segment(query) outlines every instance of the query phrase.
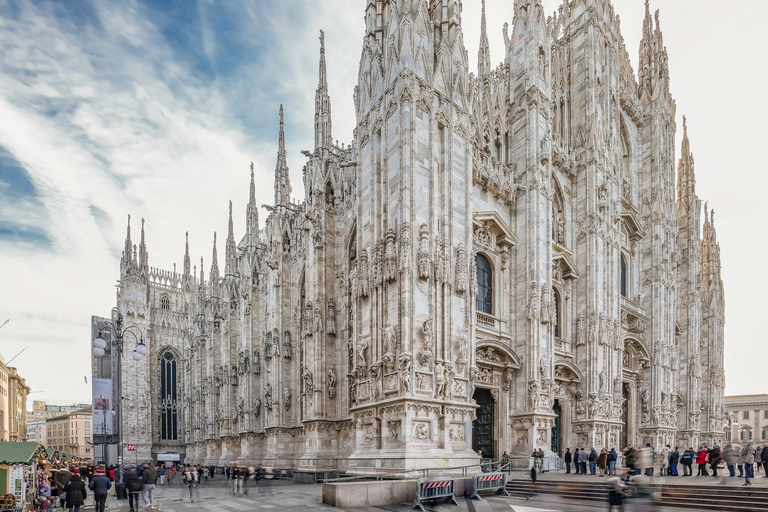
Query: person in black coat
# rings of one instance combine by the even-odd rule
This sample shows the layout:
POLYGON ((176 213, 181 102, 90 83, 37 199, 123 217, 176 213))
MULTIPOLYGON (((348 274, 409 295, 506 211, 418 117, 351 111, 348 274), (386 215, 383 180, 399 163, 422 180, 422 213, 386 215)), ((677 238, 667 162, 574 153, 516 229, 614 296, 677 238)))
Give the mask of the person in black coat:
POLYGON ((678 469, 677 469, 680 457, 680 455, 677 447, 675 447, 674 451, 670 454, 669 459, 670 468, 671 472, 671 476, 678 476, 678 469))
POLYGON ((80 512, 80 508, 82 507, 87 496, 87 492, 86 487, 79 474, 75 473, 71 478, 64 488, 64 492, 66 492, 66 505, 69 510, 73 512, 80 512))
POLYGON ((124 475, 124 481, 126 485, 129 496, 129 502, 130 512, 138 512, 139 506, 139 497, 143 489, 143 482, 136 467, 128 468, 124 475))
POLYGON ((566 467, 566 474, 570 474, 571 471, 572 455, 569 448, 566 448, 566 451, 564 455, 564 460, 566 467))
POLYGON ((105 508, 108 491, 111 487, 111 480, 107 477, 103 468, 99 468, 94 471, 96 472, 89 482, 89 487, 94 493, 96 512, 104 512, 105 508))

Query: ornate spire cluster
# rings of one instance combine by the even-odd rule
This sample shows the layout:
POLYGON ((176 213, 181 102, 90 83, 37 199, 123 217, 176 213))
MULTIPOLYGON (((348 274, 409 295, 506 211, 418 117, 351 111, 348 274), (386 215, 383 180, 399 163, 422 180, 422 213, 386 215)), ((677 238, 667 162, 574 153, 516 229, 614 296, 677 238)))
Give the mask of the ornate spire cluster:
POLYGON ((486 25, 486 17, 485 0, 482 0, 481 31, 480 43, 478 53, 478 76, 481 77, 490 73, 492 69, 491 66, 489 41, 488 39, 486 25))
POLYGON ((647 102, 657 94, 663 92, 669 93, 669 76, 667 51, 664 45, 659 22, 659 11, 657 10, 651 19, 649 0, 646 0, 642 36, 639 49, 639 94, 640 99, 647 102), (657 92, 657 87, 660 83, 663 88, 657 92))
POLYGON ((319 78, 318 87, 316 92, 315 115, 315 150, 322 148, 328 149, 333 146, 332 136, 331 109, 330 98, 328 92, 324 37, 324 33, 321 29, 320 34, 320 47, 319 78))
POLYGON ((678 199, 686 202, 695 195, 695 185, 694 162, 693 154, 691 153, 687 130, 687 121, 685 116, 683 116, 683 138, 681 148, 681 155, 678 166, 678 182, 677 191, 678 199))

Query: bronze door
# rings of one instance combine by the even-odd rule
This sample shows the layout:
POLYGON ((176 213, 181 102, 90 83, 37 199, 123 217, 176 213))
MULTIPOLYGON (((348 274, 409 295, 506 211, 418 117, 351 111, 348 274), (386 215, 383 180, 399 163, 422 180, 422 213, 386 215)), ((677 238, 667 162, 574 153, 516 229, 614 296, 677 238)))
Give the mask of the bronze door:
POLYGON ((473 397, 478 405, 476 415, 477 419, 473 421, 473 448, 475 451, 482 450, 482 454, 483 458, 493 458, 494 438, 494 401, 489 390, 485 389, 476 389, 473 397))

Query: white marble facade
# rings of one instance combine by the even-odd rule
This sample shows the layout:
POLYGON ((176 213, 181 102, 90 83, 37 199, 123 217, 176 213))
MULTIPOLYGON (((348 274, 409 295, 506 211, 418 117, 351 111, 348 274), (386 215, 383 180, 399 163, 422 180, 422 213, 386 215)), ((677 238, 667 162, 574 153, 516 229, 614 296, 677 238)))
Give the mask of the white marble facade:
POLYGON ((366 31, 354 100, 358 123, 349 146, 333 144, 323 42, 315 110, 315 143, 303 170, 304 200, 294 201, 285 156, 282 108, 274 201, 264 226, 260 228, 252 178, 244 236, 236 243, 231 210, 221 273, 215 239, 208 275, 192 266, 187 249, 181 273, 150 268, 143 236, 138 248, 127 235, 116 307, 132 322, 146 329, 151 355, 138 363, 126 357, 124 379, 132 400, 126 408, 126 442, 137 444, 140 459, 171 451, 194 463, 254 462, 309 471, 459 465, 478 459, 474 450, 484 446, 484 456, 525 455, 535 448, 622 446, 631 443, 694 445, 722 440, 724 429, 723 388, 724 299, 714 221, 696 195, 693 159, 685 134, 675 185, 675 103, 669 92, 668 64, 658 20, 646 9, 637 75, 633 72, 614 11, 608 0, 570 0, 548 17, 538 0, 515 0, 512 26, 505 25, 505 60, 491 68, 484 14, 477 73, 470 73, 462 33, 460 0, 367 0, 365 10, 366 31))

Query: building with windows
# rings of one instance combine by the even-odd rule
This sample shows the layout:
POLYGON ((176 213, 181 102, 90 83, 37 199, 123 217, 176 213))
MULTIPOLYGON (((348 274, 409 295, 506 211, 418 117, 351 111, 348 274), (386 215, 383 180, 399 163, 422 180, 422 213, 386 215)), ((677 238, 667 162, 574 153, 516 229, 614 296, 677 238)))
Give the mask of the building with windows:
POLYGON ((725 430, 727 439, 734 442, 741 443, 752 441, 757 444, 768 444, 768 394, 756 394, 754 395, 734 395, 725 397, 725 404, 728 423, 725 430))
POLYGON ((27 397, 31 390, 26 384, 25 379, 19 375, 16 368, 7 366, 5 358, 0 353, 0 441, 22 442, 27 440, 27 432, 25 412, 27 397))
POLYGON ((90 405, 82 409, 71 412, 67 414, 51 418, 45 419, 46 438, 47 442, 46 448, 63 452, 69 455, 73 455, 82 459, 93 459, 92 428, 92 409, 90 405))
POLYGON ((492 68, 484 12, 477 73, 470 73, 462 33, 460 0, 370 0, 365 7, 366 29, 354 102, 357 124, 350 145, 333 143, 323 33, 314 118, 315 140, 302 171, 304 199, 292 199, 281 107, 273 203, 263 227, 259 224, 253 167, 242 238, 236 238, 232 202, 221 268, 215 233, 209 266, 192 267, 188 244, 180 272, 150 267, 142 219, 140 243, 134 244, 129 218, 115 312, 143 330, 150 352, 141 362, 123 358, 124 442, 136 444, 139 460, 178 451, 188 463, 253 462, 305 471, 457 466, 506 452, 525 465, 532 448, 559 454, 566 447, 625 447, 628 443, 687 446, 723 441, 725 423, 723 353, 724 298, 714 217, 696 196, 693 158, 685 125, 679 160, 675 156, 676 105, 669 91, 668 61, 659 24, 646 3, 637 75, 632 69, 617 18, 608 0, 569 0, 550 18, 538 0, 515 0, 512 26, 505 25, 505 59, 492 68))
POLYGON ((27 441, 34 442, 45 445, 47 444, 47 439, 46 418, 38 417, 31 417, 27 416, 27 441))
POLYGON ((42 418, 52 418, 67 414, 84 408, 89 406, 89 404, 81 404, 59 405, 50 404, 44 401, 35 400, 33 403, 33 407, 32 411, 27 411, 27 419, 42 418))

